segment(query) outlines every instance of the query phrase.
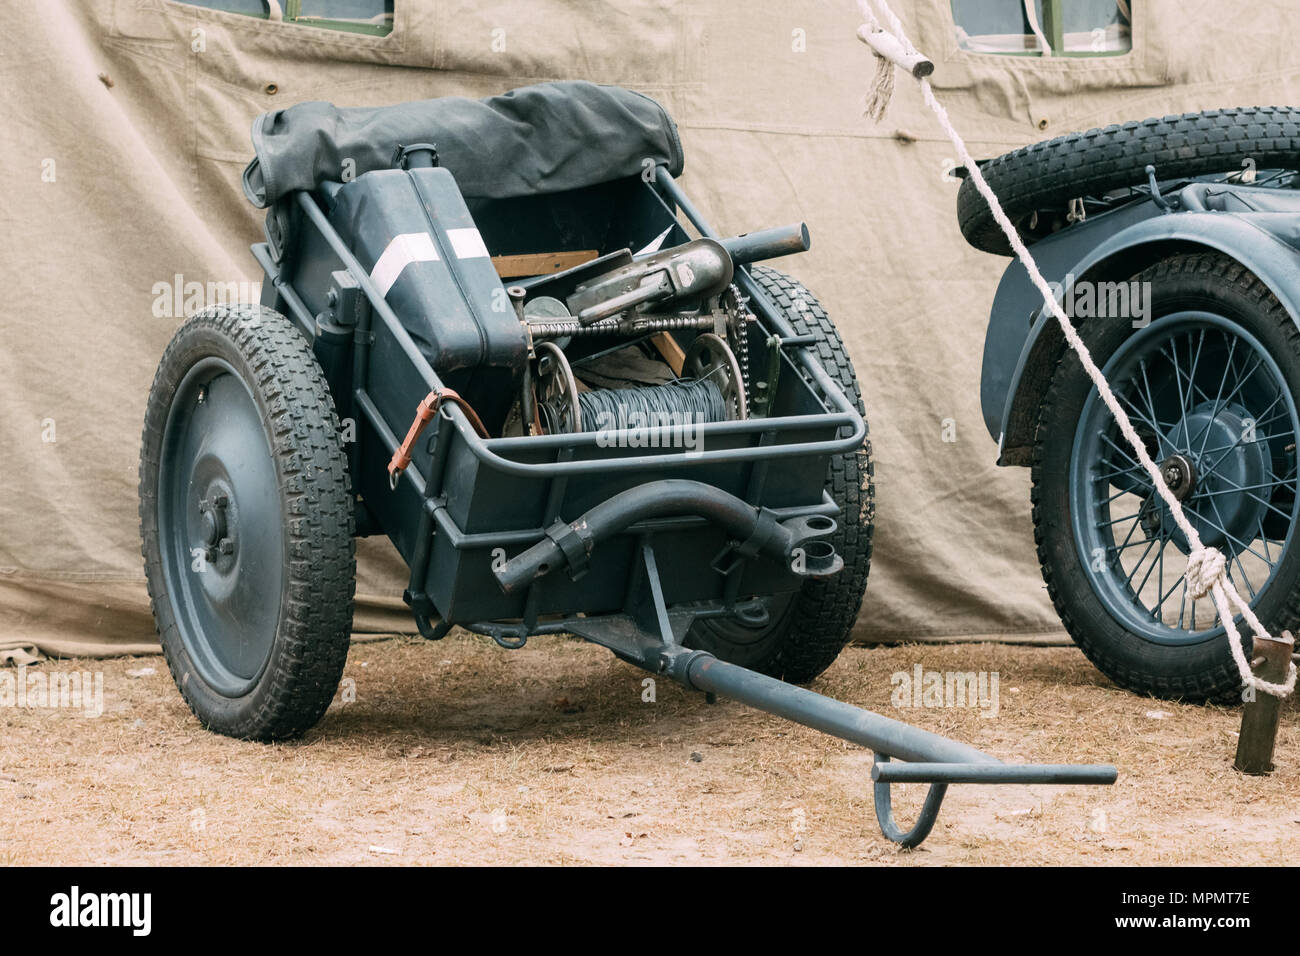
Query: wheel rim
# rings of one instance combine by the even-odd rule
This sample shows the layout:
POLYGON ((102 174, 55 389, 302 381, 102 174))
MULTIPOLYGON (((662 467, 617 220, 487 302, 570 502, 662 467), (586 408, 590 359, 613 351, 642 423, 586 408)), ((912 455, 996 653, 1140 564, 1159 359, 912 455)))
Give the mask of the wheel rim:
POLYGON ((244 695, 255 685, 269 659, 279 621, 284 574, 283 516, 271 448, 254 396, 242 377, 225 361, 211 356, 195 364, 180 383, 168 413, 159 460, 158 526, 163 572, 179 637, 200 677, 217 693, 232 698, 244 695))
POLYGON ((795 598, 798 592, 787 592, 759 597, 756 602, 760 611, 759 620, 742 613, 731 616, 702 619, 699 623, 704 625, 713 637, 737 648, 749 648, 762 643, 775 633, 782 631, 795 605, 795 598))
MULTIPOLYGON (((1128 338, 1102 370, 1203 542, 1223 551, 1232 583, 1254 606, 1264 596, 1292 542, 1297 516, 1296 434, 1300 429, 1295 404, 1279 367, 1262 344, 1234 320, 1208 312, 1186 311, 1164 316, 1128 338)), ((1212 640, 1224 633, 1210 598, 1192 599, 1186 581, 1188 544, 1094 388, 1085 403, 1073 441, 1069 491, 1073 531, 1082 566, 1095 593, 1128 631, 1156 643, 1186 645, 1212 640)))

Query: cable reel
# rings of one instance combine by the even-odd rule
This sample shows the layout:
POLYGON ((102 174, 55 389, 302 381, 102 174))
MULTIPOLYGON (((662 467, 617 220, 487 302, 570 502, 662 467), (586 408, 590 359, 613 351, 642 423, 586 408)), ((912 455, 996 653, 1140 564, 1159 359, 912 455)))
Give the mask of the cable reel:
POLYGON ((537 371, 534 377, 537 415, 536 423, 544 434, 569 434, 592 429, 611 430, 660 426, 691 427, 706 423, 747 418, 747 402, 737 358, 722 338, 712 333, 701 333, 686 352, 681 380, 664 384, 617 389, 580 390, 564 353, 552 342, 537 343, 537 371))
POLYGON ((726 408, 726 420, 743 420, 748 418, 748 404, 742 371, 734 353, 721 337, 713 333, 702 333, 696 337, 687 351, 683 360, 682 377, 689 379, 709 381, 715 384, 721 393, 726 408))
POLYGON ((538 423, 545 434, 574 433, 582 431, 582 423, 577 384, 566 356, 559 346, 551 342, 537 343, 536 404, 538 423))
POLYGON ((518 306, 522 323, 528 328, 534 356, 524 376, 524 391, 508 418, 503 434, 571 434, 589 430, 618 430, 652 428, 660 426, 691 427, 710 422, 748 419, 747 372, 721 333, 743 342, 747 311, 734 286, 730 286, 726 300, 708 311, 657 315, 639 314, 632 327, 625 327, 626 317, 603 318, 584 326, 561 299, 544 295, 535 296, 518 306), (630 334, 634 327, 639 335, 699 330, 684 355, 677 382, 622 388, 585 390, 580 388, 564 351, 576 337, 594 334, 630 334))

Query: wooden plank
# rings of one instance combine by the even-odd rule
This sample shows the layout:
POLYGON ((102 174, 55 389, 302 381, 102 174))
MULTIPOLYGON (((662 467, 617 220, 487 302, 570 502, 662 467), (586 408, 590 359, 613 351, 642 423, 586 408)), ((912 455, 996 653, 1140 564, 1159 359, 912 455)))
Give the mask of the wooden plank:
POLYGON ((680 377, 684 364, 684 351, 669 332, 659 332, 650 337, 650 341, 663 357, 674 373, 680 377))
POLYGON ((593 260, 599 255, 596 250, 556 251, 555 252, 497 256, 492 257, 491 262, 501 278, 526 277, 560 272, 593 260))
MULTIPOLYGON (((1282 699, 1254 689, 1253 696, 1245 699, 1234 766, 1240 772, 1255 775, 1268 775, 1274 770, 1273 760, 1282 704, 1282 699)), ((1252 653, 1258 656, 1253 669, 1256 676, 1271 683, 1284 683, 1289 670, 1294 642, 1290 632, 1283 631, 1280 640, 1254 636, 1252 653)))

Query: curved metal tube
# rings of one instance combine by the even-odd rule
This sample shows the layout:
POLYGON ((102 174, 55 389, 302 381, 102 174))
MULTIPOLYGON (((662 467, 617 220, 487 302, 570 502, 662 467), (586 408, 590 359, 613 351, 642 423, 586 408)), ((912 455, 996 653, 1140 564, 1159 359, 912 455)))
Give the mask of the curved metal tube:
MULTIPOLYGON (((936 782, 929 789, 918 817, 911 829, 904 831, 896 822, 892 810, 891 783, 876 781, 873 786, 874 807, 882 834, 888 839, 908 849, 916 847, 926 839, 935 823, 949 784, 936 782)), ((889 761, 888 755, 875 754, 875 768, 889 761)))
POLYGON ((648 519, 684 515, 697 515, 716 523, 738 540, 746 541, 758 535, 755 546, 761 552, 778 557, 788 555, 793 544, 793 536, 767 512, 757 509, 735 496, 704 483, 685 479, 665 479, 636 486, 612 496, 567 525, 558 523, 546 532, 548 537, 508 561, 494 572, 504 593, 510 593, 570 561, 565 549, 580 547, 588 557, 597 543, 606 540, 638 522, 648 519))

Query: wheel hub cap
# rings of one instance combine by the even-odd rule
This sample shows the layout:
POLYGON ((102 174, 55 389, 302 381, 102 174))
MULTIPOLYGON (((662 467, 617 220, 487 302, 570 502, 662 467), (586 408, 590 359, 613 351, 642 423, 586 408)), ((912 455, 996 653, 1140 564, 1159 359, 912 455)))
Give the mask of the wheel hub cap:
POLYGON ((231 526, 232 515, 229 494, 221 491, 215 491, 210 496, 200 498, 198 505, 199 509, 198 547, 204 550, 209 561, 216 561, 220 555, 232 555, 234 550, 234 542, 231 526))
POLYGON ((1189 458, 1180 454, 1169 457, 1160 467, 1162 477, 1169 489, 1179 501, 1185 500, 1193 491, 1196 481, 1195 469, 1189 458))
POLYGON ((274 460, 259 409, 249 388, 229 364, 215 357, 200 360, 179 385, 165 427, 160 464, 158 507, 159 533, 168 591, 174 604, 178 634, 200 676, 216 693, 238 698, 252 687, 270 656, 280 616, 286 552, 283 537, 283 515, 274 460))
MULTIPOLYGON (((1161 465, 1162 476, 1183 506, 1185 514, 1205 544, 1235 554, 1254 538, 1268 503, 1255 489, 1265 482, 1269 467, 1267 443, 1250 439, 1254 424, 1247 411, 1237 406, 1215 407, 1214 403, 1205 403, 1188 414, 1185 427, 1181 424, 1166 436, 1166 446, 1181 448, 1161 465)), ((1189 544, 1162 501, 1156 500, 1163 514, 1159 530, 1186 554, 1189 544)))

